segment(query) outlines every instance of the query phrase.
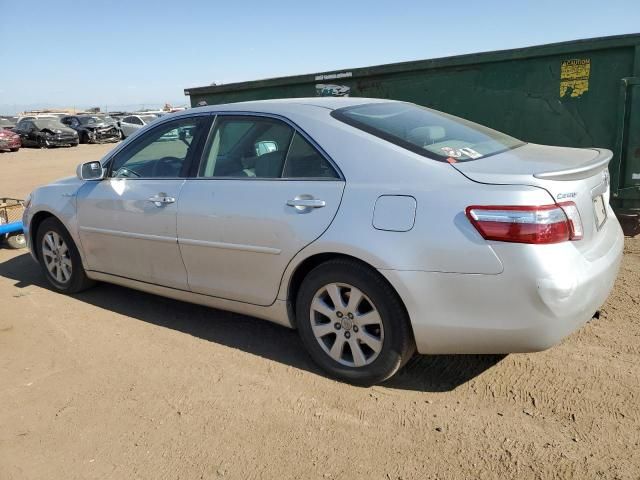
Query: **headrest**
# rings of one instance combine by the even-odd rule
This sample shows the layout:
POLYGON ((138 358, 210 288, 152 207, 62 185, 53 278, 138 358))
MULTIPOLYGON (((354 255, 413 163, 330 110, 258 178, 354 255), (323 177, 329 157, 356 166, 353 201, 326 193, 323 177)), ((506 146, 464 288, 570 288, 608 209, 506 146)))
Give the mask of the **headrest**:
POLYGON ((407 137, 407 141, 419 146, 429 145, 437 142, 445 138, 446 135, 444 127, 440 126, 423 126, 415 128, 408 133, 407 137))

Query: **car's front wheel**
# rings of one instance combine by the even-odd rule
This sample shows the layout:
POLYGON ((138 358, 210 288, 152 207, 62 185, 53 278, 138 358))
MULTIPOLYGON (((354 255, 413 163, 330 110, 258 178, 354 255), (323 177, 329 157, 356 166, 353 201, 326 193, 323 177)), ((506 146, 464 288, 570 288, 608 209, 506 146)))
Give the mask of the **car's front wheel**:
POLYGON ((304 280, 298 293, 296 305, 296 322, 301 337, 312 358, 326 371, 333 376, 348 382, 361 385, 368 385, 381 382, 392 376, 408 361, 416 349, 407 314, 396 292, 377 272, 360 263, 346 259, 335 259, 322 264, 311 271, 304 280))
POLYGON ((44 220, 38 228, 36 236, 36 245, 39 261, 49 283, 57 290, 64 293, 77 293, 91 286, 95 283, 87 277, 83 267, 79 253, 76 246, 67 230, 57 219, 51 217, 44 220))

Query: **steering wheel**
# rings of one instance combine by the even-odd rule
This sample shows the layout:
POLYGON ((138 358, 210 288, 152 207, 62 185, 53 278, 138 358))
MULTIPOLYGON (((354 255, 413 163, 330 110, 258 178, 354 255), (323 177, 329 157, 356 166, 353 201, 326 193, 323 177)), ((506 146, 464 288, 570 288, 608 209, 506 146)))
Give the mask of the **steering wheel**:
POLYGON ((182 165, 182 160, 176 157, 164 157, 153 163, 152 174, 153 177, 175 177, 179 176, 182 165), (167 171, 171 173, 171 175, 166 175, 167 171))

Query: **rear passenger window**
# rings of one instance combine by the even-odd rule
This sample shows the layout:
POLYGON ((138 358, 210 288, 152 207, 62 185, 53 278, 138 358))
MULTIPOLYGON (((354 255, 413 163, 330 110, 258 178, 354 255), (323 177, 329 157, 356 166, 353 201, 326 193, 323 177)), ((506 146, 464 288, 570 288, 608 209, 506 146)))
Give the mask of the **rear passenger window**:
POLYGON ((206 149, 205 161, 200 165, 199 177, 264 178, 280 178, 286 154, 293 134, 293 129, 281 121, 269 118, 253 117, 220 116, 216 119, 213 131, 206 149))
POLYGON ((332 166, 306 139, 296 132, 292 141, 286 158, 283 178, 339 178, 338 174, 332 166))

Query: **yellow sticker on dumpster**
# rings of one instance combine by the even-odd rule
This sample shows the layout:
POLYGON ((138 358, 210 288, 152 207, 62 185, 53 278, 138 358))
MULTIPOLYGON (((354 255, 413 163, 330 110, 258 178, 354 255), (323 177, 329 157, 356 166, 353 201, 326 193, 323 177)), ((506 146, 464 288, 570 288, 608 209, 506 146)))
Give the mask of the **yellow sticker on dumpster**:
POLYGON ((582 96, 589 88, 590 66, 590 59, 572 59, 563 61, 561 65, 560 98, 569 97, 573 98, 582 96))

